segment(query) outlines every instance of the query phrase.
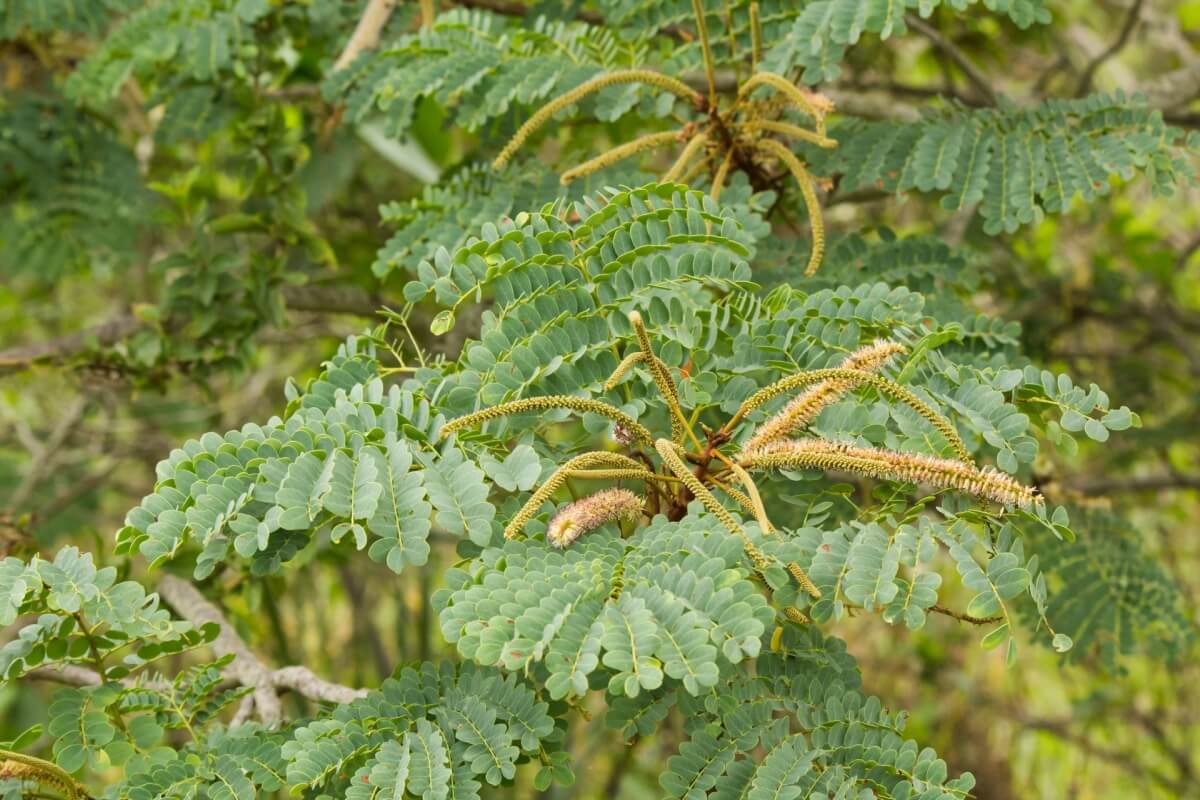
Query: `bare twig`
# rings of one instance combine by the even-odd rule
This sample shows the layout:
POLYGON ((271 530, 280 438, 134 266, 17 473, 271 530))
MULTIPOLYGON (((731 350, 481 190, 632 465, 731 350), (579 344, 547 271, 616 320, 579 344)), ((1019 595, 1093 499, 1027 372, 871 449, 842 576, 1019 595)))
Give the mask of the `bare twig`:
POLYGON ((1062 484, 1065 489, 1087 495, 1102 495, 1120 492, 1158 492, 1172 490, 1200 490, 1200 475, 1173 474, 1120 477, 1085 478, 1067 481, 1062 484))
POLYGON ((77 333, 55 338, 39 344, 24 345, 0 351, 0 373, 22 370, 41 362, 53 363, 65 360, 84 351, 93 341, 104 347, 129 336, 140 327, 141 322, 131 314, 122 314, 104 323, 77 333))
POLYGON ((363 51, 373 49, 378 45, 381 33, 391 16, 396 6, 396 0, 369 0, 351 36, 342 52, 334 63, 333 71, 337 72, 350 65, 363 51))
POLYGON ((916 16, 910 14, 905 17, 905 23, 926 38, 956 64, 976 90, 991 104, 996 103, 996 96, 987 79, 980 70, 957 45, 944 36, 933 26, 916 16))
POLYGON ((1131 6, 1116 40, 1108 47, 1093 58, 1086 66, 1077 84, 1075 94, 1079 96, 1085 95, 1090 89, 1096 72, 1103 63, 1117 54, 1127 43, 1140 18, 1143 0, 1134 0, 1131 6))
POLYGON ((928 610, 965 622, 976 625, 988 625, 1003 621, 1004 617, 1000 616, 982 618, 959 612, 941 605, 935 604, 928 610))
POLYGON ((87 407, 88 401, 87 397, 82 395, 76 397, 61 415, 44 443, 35 451, 30 453, 31 462, 23 478, 8 500, 8 506, 11 511, 18 513, 53 465, 58 451, 79 421, 87 407))

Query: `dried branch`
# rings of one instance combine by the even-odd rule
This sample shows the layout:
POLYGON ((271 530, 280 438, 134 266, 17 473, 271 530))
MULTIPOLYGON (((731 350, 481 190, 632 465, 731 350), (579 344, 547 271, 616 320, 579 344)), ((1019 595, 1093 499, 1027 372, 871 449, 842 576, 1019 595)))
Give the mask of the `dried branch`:
POLYGON ((366 689, 358 689, 329 682, 319 677, 310 668, 296 665, 280 668, 271 673, 271 681, 274 688, 291 690, 311 700, 343 704, 364 697, 368 693, 366 689))
POLYGON ((167 575, 159 583, 157 589, 162 598, 183 618, 198 626, 211 622, 220 625, 220 632, 213 644, 214 651, 221 656, 232 654, 235 658, 226 671, 231 678, 254 689, 252 695, 255 713, 265 725, 276 725, 283 717, 277 689, 294 690, 308 699, 326 702, 345 703, 365 695, 367 691, 331 683, 318 677, 307 667, 293 666, 273 671, 259 659, 236 633, 219 609, 209 601, 190 583, 178 577, 167 575))
POLYGON ((252 687, 256 714, 265 725, 275 725, 282 719, 282 709, 272 681, 271 670, 257 657, 237 634, 218 608, 206 599, 191 583, 170 574, 162 578, 157 587, 158 594, 181 616, 198 627, 207 623, 214 623, 220 626, 220 632, 212 645, 215 652, 221 656, 232 654, 235 658, 225 671, 241 684, 252 687))
POLYGON ((1103 495, 1120 492, 1157 492, 1175 490, 1186 490, 1195 491, 1200 490, 1200 475, 1178 474, 1173 474, 1120 477, 1084 478, 1063 482, 1063 488, 1086 495, 1103 495))
POLYGON ((100 674, 88 668, 70 664, 65 665, 45 666, 38 667, 28 673, 27 677, 31 679, 77 687, 97 686, 104 682, 100 674))
POLYGON ((57 454, 83 415, 88 405, 88 397, 79 395, 62 414, 43 445, 39 445, 37 450, 30 453, 31 462, 22 479, 8 500, 8 508, 14 512, 20 511, 54 463, 57 454))

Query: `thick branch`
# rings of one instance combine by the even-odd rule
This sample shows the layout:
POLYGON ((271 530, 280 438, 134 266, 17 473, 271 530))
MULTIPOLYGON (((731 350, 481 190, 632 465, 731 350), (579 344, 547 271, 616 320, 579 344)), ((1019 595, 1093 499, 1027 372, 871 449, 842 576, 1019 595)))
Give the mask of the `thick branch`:
MULTIPOLYGON (((271 686, 282 691, 293 691, 310 700, 342 704, 366 696, 368 691, 329 682, 319 677, 308 667, 296 665, 279 668, 268 673, 271 686)), ((71 664, 41 666, 27 674, 31 679, 77 687, 100 686, 103 682, 101 675, 89 668, 71 664)), ((120 682, 126 686, 146 686, 147 682, 134 678, 126 678, 120 682)))
POLYGON ((157 592, 182 617, 198 627, 207 623, 214 623, 220 626, 220 632, 212 645, 215 652, 221 656, 232 654, 234 659, 225 672, 244 685, 254 687, 253 695, 256 711, 261 721, 267 725, 277 724, 282 717, 282 709, 272 681, 271 672, 240 638, 218 608, 207 600, 191 583, 171 575, 165 575, 158 585, 157 592))
POLYGON ((67 664, 54 666, 40 666, 27 674, 32 679, 78 687, 99 686, 103 681, 101 676, 93 670, 76 665, 67 664))
POLYGON ((342 704, 364 697, 368 693, 366 689, 357 689, 329 682, 319 677, 307 667, 297 665, 280 668, 271 673, 271 681, 275 688, 294 691, 308 699, 313 700, 342 704))
POLYGON ((1200 58, 1194 62, 1181 68, 1160 76, 1138 87, 1138 91, 1145 95, 1149 107, 1166 110, 1181 106, 1200 95, 1200 58))
POLYGON ((210 622, 218 624, 222 630, 213 644, 213 649, 220 655, 234 654, 234 661, 226 670, 230 677, 245 685, 254 687, 253 698, 255 712, 264 723, 269 725, 277 723, 282 718, 282 710, 276 690, 284 689, 294 691, 311 700, 336 703, 346 703, 366 695, 366 691, 324 681, 305 666, 291 666, 273 670, 266 666, 236 633, 218 608, 210 602, 190 583, 182 579, 168 575, 159 582, 158 593, 180 616, 198 626, 210 622))

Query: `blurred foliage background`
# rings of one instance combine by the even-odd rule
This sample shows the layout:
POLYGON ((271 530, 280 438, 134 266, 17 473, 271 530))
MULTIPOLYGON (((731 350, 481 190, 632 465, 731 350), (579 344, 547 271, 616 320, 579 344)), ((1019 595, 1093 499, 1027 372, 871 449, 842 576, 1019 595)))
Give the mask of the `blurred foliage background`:
MULTIPOLYGON (((405 138, 391 135, 387 110, 349 113, 345 99, 318 86, 359 20, 359 2, 226 3, 239 34, 215 44, 199 34, 160 47, 136 47, 178 20, 149 18, 114 35, 112 24, 140 3, 0 1, 0 548, 21 555, 76 543, 106 558, 125 513, 153 488, 155 463, 187 437, 267 418, 281 409, 285 380, 311 378, 343 337, 380 322, 379 309, 404 305, 405 271, 439 235, 433 213, 412 243, 389 241, 392 231, 440 202, 428 187, 442 180, 492 180, 465 166, 493 152, 520 121, 516 114, 473 133, 450 123, 446 106, 429 96, 416 105, 405 138)), ((1171 199, 1155 198, 1148 181, 1115 182, 1110 195, 1001 237, 987 236, 973 213, 939 213, 928 198, 830 190, 825 202, 829 235, 877 223, 903 233, 936 233, 977 253, 977 306, 1021 323, 1020 340, 1033 358, 1105 389, 1140 415, 1143 424, 1103 447, 1064 448, 1037 466, 1045 492, 1088 508, 1121 510, 1129 529, 1096 529, 1083 550, 1121 604, 1122 542, 1133 541, 1155 556, 1183 596, 1181 628, 1196 629, 1200 583, 1200 190, 1185 187, 1171 199)), ((970 768, 980 779, 979 798, 1200 798, 1200 642, 1194 635, 1172 640, 1173 660, 1149 630, 1065 657, 1026 647, 1019 669, 1006 669, 1001 652, 983 652, 969 626, 941 617, 914 634, 866 616, 841 628, 872 690, 913 711, 912 735, 937 748, 954 772, 970 768)), ((1200 129, 1200 1, 1072 0, 1048 4, 1054 24, 1023 29, 982 10, 931 17, 931 34, 864 42, 849 54, 841 75, 820 88, 859 116, 914 116, 931 104, 991 105, 1001 95, 1019 104, 1096 89, 1144 93, 1172 126, 1200 129)), ((399 580, 382 565, 330 555, 265 581, 223 587, 237 623, 280 663, 303 663, 344 684, 374 685, 401 663, 422 660, 445 650, 427 601, 437 569, 399 580)), ((603 724, 573 735, 572 749, 593 759, 572 796, 638 798, 652 794, 671 731, 634 751, 606 752, 603 724)), ((39 719, 47 694, 8 687, 0 695, 4 739, 39 719)), ((535 173, 485 189, 500 213, 558 188, 555 175, 535 173)), ((431 352, 453 352, 474 325, 467 318, 446 336, 433 336, 418 306, 413 332, 431 352)), ((621 122, 583 125, 571 134, 575 144, 629 137, 621 122)), ((416 29, 420 9, 412 2, 392 15, 383 39, 416 29)), ((527 12, 519 3, 467 3, 509 15, 527 12)))

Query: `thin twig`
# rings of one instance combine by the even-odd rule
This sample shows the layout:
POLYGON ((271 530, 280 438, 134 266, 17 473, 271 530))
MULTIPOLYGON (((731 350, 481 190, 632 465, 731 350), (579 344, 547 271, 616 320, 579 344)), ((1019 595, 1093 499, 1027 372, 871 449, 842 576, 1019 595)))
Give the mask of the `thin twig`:
POLYGON ((8 508, 15 513, 20 511, 47 473, 53 466, 58 452, 83 415, 88 405, 88 398, 82 395, 75 398, 67 409, 61 415, 43 445, 35 452, 30 452, 31 462, 23 478, 8 500, 8 508))
POLYGON ((906 24, 928 39, 934 46, 940 50, 956 64, 979 93, 985 97, 990 104, 995 104, 997 97, 986 77, 961 49, 931 25, 918 17, 910 14, 905 17, 906 24))
POLYGON ((965 622, 976 625, 988 625, 1003 621, 1004 617, 998 616, 982 618, 959 612, 941 605, 935 604, 928 610, 965 622))
POLYGON ((1077 85, 1075 93, 1078 96, 1084 96, 1090 89, 1096 72, 1103 63, 1117 54, 1127 43, 1134 29, 1139 21, 1143 0, 1134 0, 1131 6, 1116 40, 1107 48, 1092 59, 1085 68, 1077 85))

